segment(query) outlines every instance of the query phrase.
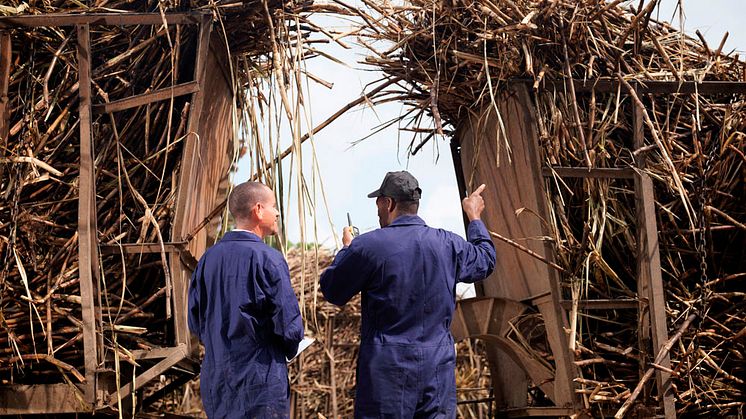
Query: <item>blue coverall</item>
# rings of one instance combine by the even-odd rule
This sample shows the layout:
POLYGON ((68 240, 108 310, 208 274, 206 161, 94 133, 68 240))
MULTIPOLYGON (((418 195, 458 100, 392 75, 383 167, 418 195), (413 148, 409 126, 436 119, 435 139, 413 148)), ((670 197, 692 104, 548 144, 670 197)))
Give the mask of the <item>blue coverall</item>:
POLYGON ((321 289, 328 302, 342 306, 358 293, 362 293, 361 343, 358 362, 355 413, 355 418, 454 418, 456 414, 455 365, 454 341, 450 333, 450 325, 455 307, 456 282, 482 281, 495 267, 495 248, 483 223, 478 220, 470 222, 467 231, 468 242, 454 233, 428 227, 419 216, 404 215, 397 218, 388 226, 362 235, 354 239, 349 247, 341 250, 321 278, 321 289))
POLYGON ((263 243, 257 235, 244 231, 230 231, 202 256, 192 277, 188 295, 188 321, 190 329, 204 343, 205 353, 201 370, 201 391, 203 406, 209 418, 285 418, 289 416, 289 387, 286 359, 293 357, 304 334, 297 300, 290 282, 288 266, 281 253, 263 243))

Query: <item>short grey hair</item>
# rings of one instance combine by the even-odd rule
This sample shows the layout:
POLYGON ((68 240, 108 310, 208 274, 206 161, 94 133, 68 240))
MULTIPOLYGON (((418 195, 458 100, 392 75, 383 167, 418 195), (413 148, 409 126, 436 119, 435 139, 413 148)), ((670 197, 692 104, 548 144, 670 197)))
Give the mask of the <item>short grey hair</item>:
POLYGON ((234 219, 239 220, 247 220, 250 216, 251 210, 257 203, 262 202, 267 198, 271 191, 267 186, 259 182, 249 181, 236 185, 230 193, 228 201, 228 208, 234 219))

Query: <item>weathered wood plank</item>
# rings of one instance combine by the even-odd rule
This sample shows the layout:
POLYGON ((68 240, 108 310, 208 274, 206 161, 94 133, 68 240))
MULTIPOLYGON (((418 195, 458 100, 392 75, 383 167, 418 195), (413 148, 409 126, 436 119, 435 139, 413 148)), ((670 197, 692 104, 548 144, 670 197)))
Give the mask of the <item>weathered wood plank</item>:
POLYGON ((163 16, 159 13, 128 13, 104 13, 82 14, 71 14, 53 13, 37 15, 5 16, 0 16, 0 28, 17 27, 21 26, 30 27, 49 27, 86 25, 109 25, 113 26, 134 25, 162 25, 165 20, 169 25, 182 24, 200 24, 203 13, 168 13, 163 16))
MULTIPOLYGON (((9 121, 10 113, 8 107, 9 100, 8 93, 9 86, 10 68, 12 60, 12 46, 10 34, 3 30, 0 34, 0 148, 5 149, 8 143, 9 127, 9 121)), ((0 177, 3 176, 5 168, 0 164, 0 177)))
MULTIPOLYGON (((159 253, 162 251, 161 243, 127 243, 125 244, 109 244, 100 246, 102 254, 117 254, 121 252, 125 254, 159 253)), ((176 242, 174 243, 168 242, 163 244, 163 250, 168 253, 176 252, 180 252, 187 243, 185 242, 176 242)))
POLYGON ((152 367, 136 377, 134 383, 128 383, 116 392, 110 394, 108 402, 112 405, 116 405, 118 397, 124 399, 130 396, 132 392, 140 388, 169 369, 182 360, 187 356, 187 352, 186 345, 180 345, 168 350, 168 355, 152 367))
MULTIPOLYGON (((549 244, 537 239, 548 235, 540 219, 548 219, 544 193, 544 185, 538 151, 537 121, 526 86, 514 85, 511 92, 501 93, 496 102, 503 122, 492 108, 486 108, 482 117, 471 119, 459 129, 459 142, 461 146, 461 159, 467 188, 473 188, 484 182, 488 187, 483 194, 488 204, 482 217, 490 229, 519 243, 548 260, 553 260, 553 252, 549 244), (508 154, 506 141, 512 149, 508 154)), ((567 320, 560 304, 561 295, 557 273, 546 264, 503 242, 495 242, 498 262, 494 273, 484 281, 484 295, 519 301, 532 301, 540 310, 544 319, 548 338, 557 365, 554 383, 554 394, 547 395, 560 406, 571 406, 576 402, 573 379, 575 371, 566 336, 563 331, 567 326, 567 320)), ((511 386, 511 378, 500 374, 495 377, 494 385, 497 391, 511 386)))
MULTIPOLYGON (((652 181, 648 175, 641 172, 635 176, 636 217, 638 246, 637 253, 637 288, 638 298, 641 302, 639 307, 640 337, 641 346, 640 351, 644 354, 648 338, 652 333, 652 342, 653 354, 657 354, 668 339, 666 316, 666 302, 663 288, 656 219, 654 191, 652 181)), ((676 418, 675 402, 669 373, 657 369, 655 375, 659 397, 662 396, 664 415, 666 419, 676 418)), ((644 132, 643 109, 635 104, 633 124, 634 146, 636 150, 644 146, 644 132)), ((666 353, 659 365, 671 369, 670 356, 666 353)), ((644 169, 646 162, 643 156, 637 156, 635 163, 639 169, 644 169)), ((646 358, 641 356, 642 361, 646 358)))
MULTIPOLYGON (((637 299, 601 299, 597 300, 580 300, 578 303, 578 309, 595 310, 603 310, 626 309, 637 309, 639 303, 637 299)), ((570 300, 562 300, 561 303, 562 307, 567 310, 571 310, 573 302, 570 300)))
MULTIPOLYGON (((651 179, 646 175, 642 174, 636 183, 638 239, 638 253, 640 282, 645 283, 644 292, 649 302, 647 315, 649 318, 652 337, 653 354, 657 354, 668 339, 666 316, 666 302, 663 288, 654 199, 653 185, 651 179)), ((671 385, 670 373, 659 369, 655 372, 658 394, 663 396, 664 416, 668 419, 676 418, 675 402, 671 385)), ((671 368, 670 356, 666 354, 658 364, 667 369, 671 368)))
POLYGON ((0 386, 0 415, 44 415, 83 412, 92 412, 93 407, 80 402, 76 394, 81 390, 64 382, 63 384, 49 384, 29 385, 17 384, 10 386, 0 386))
POLYGON ((165 88, 115 101, 104 104, 98 104, 93 106, 93 112, 96 114, 116 112, 145 105, 151 103, 194 93, 199 90, 199 85, 196 81, 192 81, 165 88))
POLYGON ((509 377, 513 385, 497 389, 495 395, 498 405, 516 407, 525 406, 527 401, 526 388, 520 384, 527 385, 527 376, 543 390, 548 395, 554 394, 554 372, 545 365, 536 360, 524 349, 505 337, 510 329, 509 322, 526 310, 527 306, 514 301, 497 298, 482 297, 462 300, 458 302, 452 325, 452 332, 455 340, 459 341, 468 338, 476 338, 484 340, 486 344, 497 351, 489 351, 488 359, 491 363, 490 368, 502 376, 509 377))
POLYGON ((78 25, 77 30, 77 51, 79 75, 80 158, 79 179, 78 232, 78 259, 82 310, 85 375, 86 379, 85 400, 92 405, 96 405, 96 397, 99 342, 97 335, 98 322, 96 312, 96 304, 98 268, 98 251, 96 225, 95 180, 94 153, 91 126, 91 59, 89 25, 78 25))
MULTIPOLYGON (((198 138, 202 109, 204 101, 204 88, 206 77, 205 70, 210 50, 210 38, 212 27, 212 23, 209 16, 204 16, 200 24, 195 67, 194 72, 194 79, 201 88, 192 96, 186 141, 182 157, 177 199, 172 232, 172 241, 180 241, 188 230, 187 223, 191 215, 186 205, 191 202, 197 182, 193 175, 199 156, 198 149, 199 145, 198 138)), ((190 345, 190 338, 187 323, 186 298, 189 276, 178 255, 172 254, 170 258, 172 284, 167 285, 173 287, 173 301, 176 343, 190 345)))
MULTIPOLYGON (((679 94, 692 94, 696 93, 704 95, 727 94, 746 94, 746 82, 734 81, 705 81, 701 82, 687 81, 680 82, 674 81, 630 80, 629 83, 636 87, 637 91, 641 94, 658 94, 662 95, 679 94)), ((596 79, 582 80, 576 79, 572 82, 577 93, 589 93, 593 91, 597 93, 617 93, 620 87, 618 79, 596 79)), ((541 89, 565 89, 565 80, 545 80, 541 84, 541 89)), ((509 83, 533 86, 535 80, 523 79, 512 79, 509 83)))
POLYGON ((551 177, 555 175, 564 178, 597 178, 620 179, 634 179, 635 173, 634 169, 624 168, 592 168, 590 169, 574 167, 546 167, 542 169, 542 175, 545 177, 551 177))

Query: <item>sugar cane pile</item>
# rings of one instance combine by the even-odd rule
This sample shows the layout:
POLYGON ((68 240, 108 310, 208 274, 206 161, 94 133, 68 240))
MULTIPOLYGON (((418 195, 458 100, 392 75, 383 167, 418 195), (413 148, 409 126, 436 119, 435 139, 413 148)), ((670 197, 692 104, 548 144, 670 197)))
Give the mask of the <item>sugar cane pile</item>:
MULTIPOLYGON (((634 94, 633 80, 704 81, 746 81, 746 63, 723 50, 724 41, 712 49, 701 36, 693 38, 656 19, 656 1, 632 2, 521 0, 412 0, 402 3, 363 1, 366 7, 348 9, 348 13, 363 17, 358 40, 372 52, 365 63, 386 73, 381 83, 389 86, 368 99, 373 103, 402 101, 407 105, 398 121, 413 136, 408 148, 413 155, 434 137, 453 134, 470 117, 497 109, 496 98, 508 90, 509 80, 527 80, 538 118, 543 165, 582 167, 635 167, 635 158, 643 158, 654 187, 669 337, 686 324, 681 337, 670 350, 677 411, 686 415, 724 415, 742 412, 745 398, 746 304, 742 285, 746 274, 746 111, 744 95, 634 94), (565 79, 604 79, 620 84, 616 93, 576 93, 565 79), (644 104, 644 147, 632 147, 634 101, 644 104), (685 322, 693 313, 698 317, 691 325, 685 322)), ((566 180, 551 179, 546 183, 550 237, 562 275, 564 297, 569 300, 632 297, 636 295, 636 230, 632 181, 602 179, 566 180)), ((637 349, 640 336, 636 310, 581 311, 574 326, 578 332, 572 342, 580 375, 576 380, 584 405, 598 414, 602 409, 618 410, 657 355, 643 345, 644 354, 637 349)), ((510 138, 493 139, 508 147, 510 138)), ((638 397, 638 402, 650 401, 650 394, 638 397)))
MULTIPOLYGON (((355 381, 360 329, 360 294, 356 296, 343 307, 337 307, 325 301, 319 289, 319 275, 333 260, 328 250, 321 248, 304 250, 296 247, 289 250, 287 256, 293 286, 298 296, 308 335, 318 340, 300 355, 299 359, 290 364, 292 400, 295 417, 338 417, 347 418, 354 417, 355 381)), ((483 399, 489 396, 490 375, 481 345, 465 341, 457 344, 457 362, 456 379, 458 400, 470 400, 483 399)), ((459 404, 459 417, 470 418, 485 417, 488 407, 486 403, 459 404)))
MULTIPOLYGON (((75 27, 11 28, 12 58, 9 85, 9 136, 0 139, 0 382, 4 384, 82 382, 83 354, 80 287, 78 273, 78 183, 79 167, 78 68, 75 27)), ((110 114, 94 114, 93 128, 96 174, 98 240, 103 247, 125 243, 155 243, 169 241, 189 109, 189 95, 110 114)), ((292 80, 292 63, 285 48, 306 52, 301 43, 312 32, 301 17, 312 6, 309 2, 257 1, 194 1, 188 6, 154 0, 128 0, 73 2, 9 0, 0 5, 0 15, 98 12, 115 13, 142 12, 205 11, 213 16, 214 29, 228 44, 235 86, 252 86, 237 97, 239 127, 257 127, 261 86, 276 75, 292 80)), ((125 254, 114 247, 114 251, 100 251, 100 302, 104 327, 103 339, 106 368, 115 368, 108 362, 115 358, 134 364, 132 350, 174 345, 168 270, 165 253, 125 254)), ((93 104, 100 104, 193 80, 198 25, 91 26, 93 104)), ((272 161, 274 151, 254 155, 258 161, 272 161)))

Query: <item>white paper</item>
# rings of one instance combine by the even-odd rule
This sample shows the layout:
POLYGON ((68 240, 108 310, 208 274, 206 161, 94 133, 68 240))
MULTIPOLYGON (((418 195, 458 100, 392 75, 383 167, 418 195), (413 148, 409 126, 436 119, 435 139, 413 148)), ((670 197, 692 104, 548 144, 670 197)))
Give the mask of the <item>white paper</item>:
POLYGON ((293 360, 302 352, 317 340, 315 338, 305 337, 304 338, 299 344, 298 349, 296 353, 292 358, 287 360, 287 362, 291 362, 293 360))

